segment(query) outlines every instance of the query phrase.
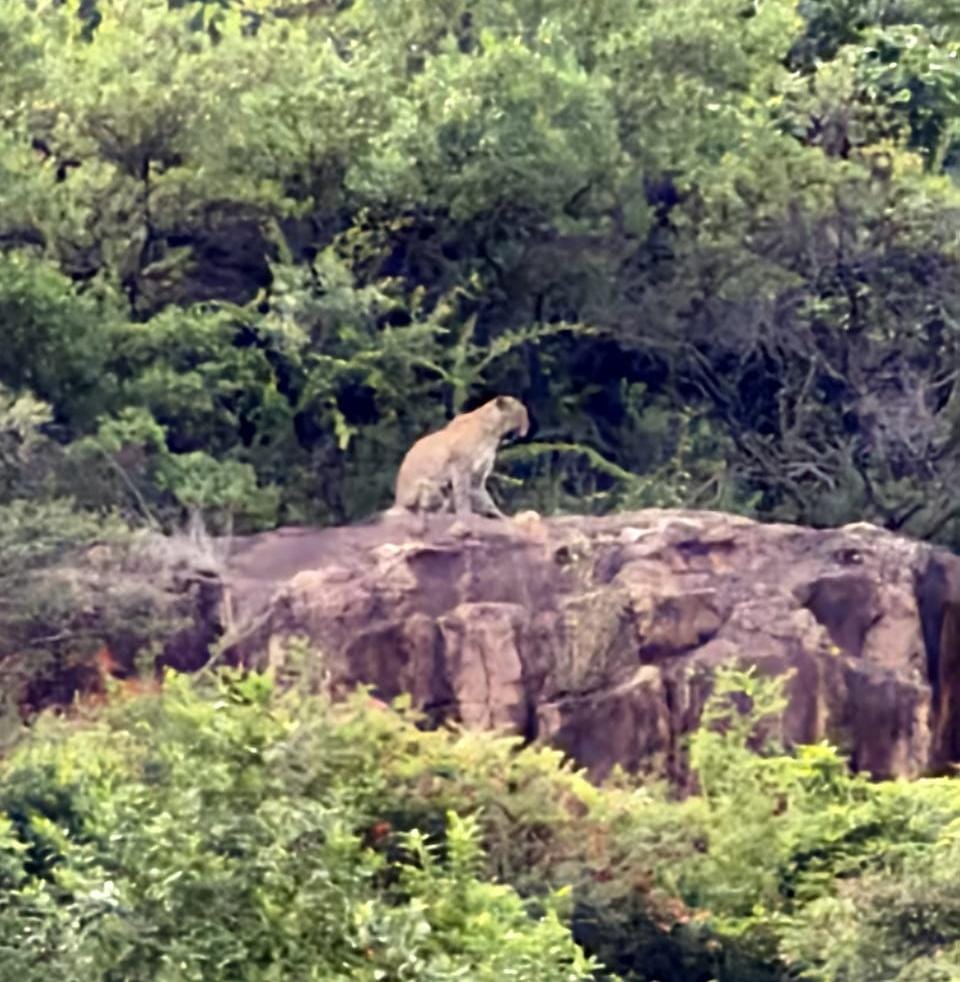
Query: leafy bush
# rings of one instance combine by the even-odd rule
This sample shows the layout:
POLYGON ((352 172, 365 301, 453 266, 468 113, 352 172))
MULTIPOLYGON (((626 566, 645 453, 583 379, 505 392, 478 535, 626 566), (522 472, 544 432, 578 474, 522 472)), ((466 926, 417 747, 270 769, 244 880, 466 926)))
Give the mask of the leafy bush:
POLYGON ((950 779, 879 785, 849 774, 834 751, 823 745, 784 755, 771 728, 782 697, 776 682, 729 670, 720 674, 704 723, 690 745, 702 791, 679 801, 661 787, 640 787, 622 776, 598 788, 551 751, 490 734, 422 730, 401 703, 391 710, 362 693, 336 706, 295 686, 281 690, 263 674, 170 677, 159 694, 116 697, 100 714, 43 719, 3 764, 0 797, 0 952, 22 979, 47 977, 52 970, 80 979, 215 978, 500 978, 620 978, 642 982, 949 977, 956 960, 955 832, 960 818, 960 794, 950 779))
POLYGON ((202 694, 188 680, 170 678, 163 696, 116 704, 102 717, 77 726, 47 720, 4 766, 0 937, 3 968, 20 978, 48 978, 51 972, 73 979, 452 979, 583 979, 591 965, 575 946, 548 897, 540 897, 540 913, 533 918, 513 889, 481 879, 482 855, 476 820, 450 813, 445 819, 442 855, 438 843, 413 830, 397 839, 394 857, 374 849, 373 792, 383 780, 367 745, 357 746, 316 703, 276 695, 264 677, 225 675, 202 694))

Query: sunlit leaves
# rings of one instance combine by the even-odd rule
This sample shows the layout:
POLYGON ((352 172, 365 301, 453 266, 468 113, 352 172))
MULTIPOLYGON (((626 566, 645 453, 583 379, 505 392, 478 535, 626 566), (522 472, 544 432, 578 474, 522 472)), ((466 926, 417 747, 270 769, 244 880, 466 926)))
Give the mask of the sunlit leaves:
POLYGON ((413 197, 445 202, 458 220, 499 207, 524 207, 550 214, 559 210, 585 186, 606 183, 618 164, 616 124, 601 81, 593 80, 570 58, 548 58, 515 41, 501 41, 486 36, 479 54, 468 57, 449 51, 434 56, 412 83, 409 95, 396 106, 394 127, 382 136, 368 162, 358 167, 354 182, 371 194, 393 190, 400 203, 413 197))
POLYGON ((0 947, 15 948, 23 979, 40 978, 53 964, 81 979, 231 978, 382 979, 578 980, 587 978, 591 967, 546 897, 546 912, 534 915, 511 887, 485 882, 479 823, 452 813, 447 818, 449 848, 443 857, 439 842, 416 832, 400 837, 393 855, 371 848, 361 832, 379 812, 375 791, 385 781, 375 744, 349 739, 324 702, 276 692, 265 677, 229 674, 205 691, 171 676, 165 696, 117 706, 103 719, 73 733, 51 727, 26 744, 8 767, 0 807, 18 817, 19 825, 0 825, 0 872, 6 891, 0 910, 0 947), (39 871, 29 866, 30 847, 43 849, 46 865, 39 871))

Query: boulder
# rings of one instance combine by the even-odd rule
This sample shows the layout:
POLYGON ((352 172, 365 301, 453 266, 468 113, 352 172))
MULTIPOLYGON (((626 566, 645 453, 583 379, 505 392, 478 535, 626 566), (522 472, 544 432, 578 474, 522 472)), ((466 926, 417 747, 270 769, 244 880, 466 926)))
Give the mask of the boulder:
POLYGON ((651 509, 617 516, 455 520, 445 515, 325 530, 293 528, 237 539, 223 575, 231 615, 225 657, 241 665, 281 664, 293 638, 304 638, 322 664, 324 682, 335 695, 364 682, 383 700, 406 692, 430 720, 507 730, 554 744, 600 779, 618 764, 632 772, 656 772, 682 784, 687 777, 683 738, 696 726, 718 664, 754 664, 763 674, 790 674, 783 731, 789 743, 831 740, 848 755, 853 768, 881 777, 913 777, 960 761, 960 557, 865 524, 827 530, 758 522, 722 513, 651 509))

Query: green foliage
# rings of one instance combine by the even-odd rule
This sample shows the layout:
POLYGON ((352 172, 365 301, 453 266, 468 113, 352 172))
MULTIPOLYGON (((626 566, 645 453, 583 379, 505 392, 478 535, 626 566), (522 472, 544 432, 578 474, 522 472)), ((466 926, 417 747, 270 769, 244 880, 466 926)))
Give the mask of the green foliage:
POLYGON ((449 211, 452 221, 461 222, 504 208, 552 217, 563 208, 575 189, 586 186, 600 191, 614 175, 619 155, 615 116, 603 89, 564 50, 542 52, 518 39, 502 39, 480 30, 476 54, 466 59, 453 45, 437 53, 413 79, 405 99, 391 107, 392 125, 373 145, 365 168, 351 182, 367 200, 390 202, 392 206, 410 204, 449 211), (409 161, 418 163, 411 172, 409 161))
POLYGON ((14 738, 20 723, 20 707, 33 695, 39 703, 45 701, 41 694, 44 688, 60 691, 69 685, 69 669, 93 655, 102 632, 106 632, 131 615, 127 584, 106 582, 83 567, 84 552, 96 545, 116 548, 119 556, 128 541, 129 534, 122 524, 78 510, 68 499, 55 499, 42 502, 18 498, 0 505, 0 589, 4 598, 0 610, 0 636, 3 640, 0 667, 0 747, 14 738), (89 623, 89 613, 98 608, 106 613, 97 628, 89 623))
POLYGON ((143 411, 151 415, 166 446, 125 445, 69 480, 83 505, 109 505, 172 527, 197 507, 219 527, 356 520, 389 502, 393 470, 412 440, 495 392, 514 392, 532 408, 536 441, 505 459, 500 491, 508 507, 596 511, 660 503, 717 508, 822 525, 864 518, 923 537, 960 542, 953 488, 957 484, 956 251, 956 17, 918 2, 684 0, 588 2, 365 0, 353 4, 85 2, 31 5, 17 0, 0 13, 4 111, 0 125, 0 308, 10 336, 0 360, 0 384, 50 403, 60 442, 84 442, 143 411))
POLYGON ((511 888, 482 880, 482 852, 476 820, 448 814, 442 855, 433 839, 412 831, 399 839, 395 858, 363 841, 377 804, 372 794, 384 781, 373 746, 348 740, 327 708, 292 695, 279 696, 264 677, 226 675, 203 686, 170 676, 164 695, 116 705, 102 717, 70 729, 50 720, 5 763, 2 840, 4 900, 0 906, 0 948, 5 968, 25 979, 47 977, 52 970, 76 980, 189 978, 420 979, 586 979, 591 965, 573 944, 551 900, 536 918, 511 888))
MULTIPOLYGON (((905 978, 952 935, 953 910, 949 901, 954 874, 945 874, 943 898, 929 897, 915 909, 919 893, 918 869, 931 869, 946 846, 954 841, 960 799, 953 781, 873 784, 863 775, 852 776, 834 749, 825 745, 800 747, 787 756, 776 736, 776 722, 785 707, 781 681, 731 669, 720 673, 699 729, 691 741, 691 759, 702 788, 700 816, 707 846, 682 864, 674 882, 687 903, 710 912, 708 923, 722 936, 735 937, 759 960, 781 964, 785 977, 820 979, 905 978)), ((728 961, 725 971, 741 978, 735 961, 728 961)), ((936 969, 949 971, 948 957, 936 969)))
MULTIPOLYGON (((93 544, 125 549, 125 523, 247 531, 280 523, 353 521, 388 503, 395 466, 414 439, 498 391, 519 395, 532 410, 533 438, 502 453, 497 492, 508 508, 585 511, 667 505, 715 508, 827 526, 861 518, 937 542, 960 543, 960 437, 957 68, 960 22, 951 5, 908 0, 588 0, 356 0, 352 3, 10 0, 0 13, 0 466, 3 692, 14 701, 30 678, 56 678, 98 643, 87 614, 138 619, 151 604, 99 579, 86 562, 93 544)), ((519 898, 571 887, 573 929, 623 978, 940 978, 955 973, 954 792, 949 781, 879 788, 848 776, 833 749, 776 747, 777 694, 764 680, 740 674, 721 681, 691 753, 701 792, 680 804, 647 789, 594 790, 551 758, 483 738, 422 733, 389 712, 310 722, 277 695, 179 693, 91 724, 86 734, 38 737, 47 759, 13 779, 0 835, 2 957, 14 972, 138 978, 323 976, 503 977, 580 964, 555 913, 531 922, 519 898), (362 833, 383 816, 403 833, 384 854, 367 848, 362 833), (211 759, 198 769, 188 737, 211 759), (333 961, 302 962, 319 945, 333 961), (281 747, 265 767, 256 749, 281 747)))
POLYGON ((0 354, 0 383, 17 393, 28 392, 51 404, 57 418, 72 436, 91 424, 96 413, 109 406, 113 396, 111 379, 106 369, 105 357, 111 343, 110 322, 114 312, 111 305, 88 292, 82 293, 63 275, 50 266, 25 253, 0 254, 0 319, 4 325, 3 344, 0 354))
POLYGON ((702 790, 682 800, 622 778, 597 788, 552 752, 492 734, 423 730, 401 703, 390 710, 361 692, 337 707, 295 685, 280 690, 269 676, 231 672, 168 678, 161 694, 117 698, 97 714, 66 721, 44 716, 3 764, 0 786, 0 953, 24 980, 63 973, 79 980, 161 978, 403 978, 707 980, 950 978, 956 964, 956 844, 960 797, 952 779, 878 785, 849 774, 834 750, 822 745, 784 753, 771 726, 782 708, 781 686, 752 673, 721 671, 690 752, 702 790), (591 963, 570 935, 606 965, 591 963))

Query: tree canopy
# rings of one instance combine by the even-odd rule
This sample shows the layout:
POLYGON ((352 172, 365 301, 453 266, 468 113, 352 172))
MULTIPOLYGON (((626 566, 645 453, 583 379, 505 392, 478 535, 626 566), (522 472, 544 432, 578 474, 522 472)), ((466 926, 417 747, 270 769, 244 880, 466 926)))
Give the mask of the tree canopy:
POLYGON ((46 494, 68 489, 78 504, 174 524, 191 508, 247 529, 294 521, 344 522, 387 504, 394 467, 414 438, 497 391, 514 393, 531 407, 534 439, 508 452, 497 492, 515 506, 591 511, 659 503, 714 507, 819 525, 863 519, 949 543, 958 542, 957 187, 960 22, 940 3, 851 0, 594 0, 576 4, 546 0, 356 0, 349 2, 149 0, 16 0, 0 10, 0 307, 4 329, 0 385, 50 407, 39 433, 62 451, 47 461, 46 494))

